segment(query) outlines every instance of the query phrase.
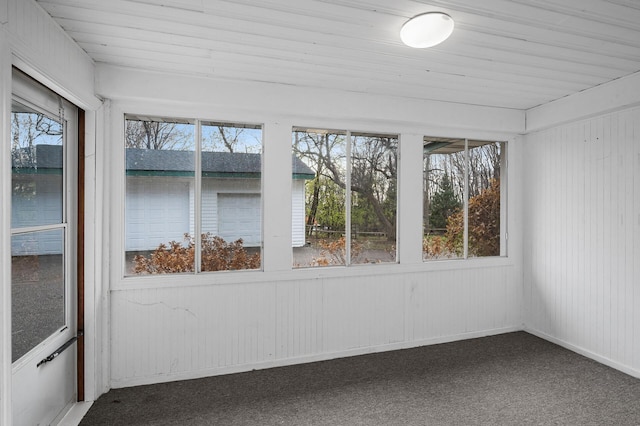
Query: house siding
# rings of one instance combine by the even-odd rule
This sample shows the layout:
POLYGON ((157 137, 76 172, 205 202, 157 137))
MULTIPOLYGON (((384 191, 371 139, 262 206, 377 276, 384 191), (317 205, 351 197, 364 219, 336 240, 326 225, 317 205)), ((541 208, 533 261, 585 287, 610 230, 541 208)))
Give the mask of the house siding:
MULTIPOLYGON (((62 174, 55 175, 46 175, 28 174, 25 182, 34 185, 32 192, 25 193, 13 192, 11 205, 12 213, 12 228, 24 228, 48 224, 62 223, 62 174)), ((63 246, 62 236, 61 232, 37 232, 11 237, 11 255, 38 255, 61 254, 63 246)), ((13 175, 14 182, 22 179, 21 175, 13 175)))
MULTIPOLYGON (((166 244, 170 241, 183 241, 185 232, 194 235, 195 231, 195 195, 193 179, 172 177, 146 177, 128 176, 127 181, 126 210, 126 234, 125 251, 144 251, 156 249, 160 243, 166 244)), ((239 194, 260 196, 261 183, 259 179, 217 179, 205 178, 202 182, 202 232, 226 236, 231 240, 243 237, 246 246, 260 247, 262 238, 260 226, 253 226, 254 232, 249 235, 220 230, 219 206, 221 193, 227 197, 239 194)), ((292 189, 292 221, 293 247, 299 247, 305 245, 304 224, 304 180, 294 178, 292 189)), ((259 222, 261 217, 261 202, 254 211, 259 222)))
POLYGON ((295 179, 297 180, 293 180, 292 193, 292 243, 293 247, 300 247, 304 246, 306 241, 305 232, 305 180, 295 179))
POLYGON ((189 195, 189 190, 193 180, 188 178, 160 177, 149 178, 129 177, 127 181, 126 202, 126 240, 125 250, 130 251, 136 251, 153 250, 161 244, 167 244, 171 241, 183 242, 184 234, 189 232, 189 214, 191 202, 189 195))

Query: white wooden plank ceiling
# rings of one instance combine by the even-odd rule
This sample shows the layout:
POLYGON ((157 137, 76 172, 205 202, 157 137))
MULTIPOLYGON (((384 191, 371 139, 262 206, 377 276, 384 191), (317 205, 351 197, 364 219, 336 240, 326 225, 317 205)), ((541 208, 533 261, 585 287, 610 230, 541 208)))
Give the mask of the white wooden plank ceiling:
POLYGON ((640 0, 233 0, 37 0, 40 4, 96 62, 129 67, 227 79, 259 81, 491 106, 527 109, 639 71, 640 67, 640 0), (403 23, 414 15, 435 10, 448 13, 456 22, 454 33, 446 42, 429 49, 414 49, 404 46, 399 39, 399 31, 403 23))

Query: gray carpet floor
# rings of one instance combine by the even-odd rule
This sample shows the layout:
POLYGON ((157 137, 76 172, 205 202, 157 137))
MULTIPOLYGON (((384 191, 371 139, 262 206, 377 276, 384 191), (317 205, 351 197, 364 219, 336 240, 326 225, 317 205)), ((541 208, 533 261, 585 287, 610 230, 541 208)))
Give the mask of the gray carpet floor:
POLYGON ((516 332, 495 336, 411 349, 179 382, 112 390, 98 398, 80 425, 532 425, 640 425, 640 380, 627 375, 524 332, 516 332))

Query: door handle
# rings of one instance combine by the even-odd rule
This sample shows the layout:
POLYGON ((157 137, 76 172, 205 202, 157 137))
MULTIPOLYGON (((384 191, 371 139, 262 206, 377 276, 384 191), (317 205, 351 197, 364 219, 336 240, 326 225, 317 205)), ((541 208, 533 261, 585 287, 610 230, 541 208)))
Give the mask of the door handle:
POLYGON ((39 367, 44 364, 53 360, 72 345, 76 341, 77 341, 79 337, 83 335, 82 331, 79 331, 77 336, 75 336, 70 339, 57 349, 51 354, 37 363, 36 367, 39 367))

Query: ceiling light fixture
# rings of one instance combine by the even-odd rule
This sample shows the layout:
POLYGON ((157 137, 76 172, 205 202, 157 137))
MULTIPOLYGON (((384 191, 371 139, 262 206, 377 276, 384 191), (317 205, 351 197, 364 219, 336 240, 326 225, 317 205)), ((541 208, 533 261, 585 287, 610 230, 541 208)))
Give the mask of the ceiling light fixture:
POLYGON ((446 40, 451 34, 454 28, 454 20, 448 15, 441 12, 430 12, 418 15, 412 18, 404 24, 400 32, 401 41, 408 46, 416 48, 426 48, 434 46, 446 40))

